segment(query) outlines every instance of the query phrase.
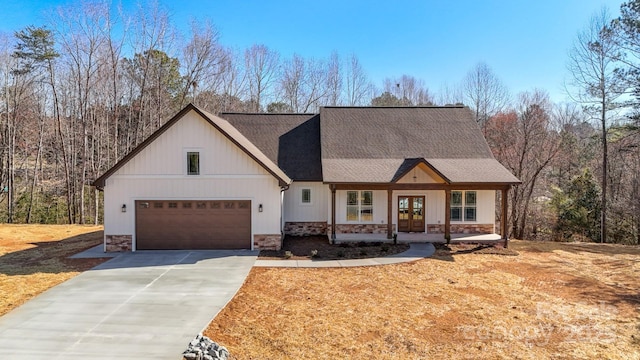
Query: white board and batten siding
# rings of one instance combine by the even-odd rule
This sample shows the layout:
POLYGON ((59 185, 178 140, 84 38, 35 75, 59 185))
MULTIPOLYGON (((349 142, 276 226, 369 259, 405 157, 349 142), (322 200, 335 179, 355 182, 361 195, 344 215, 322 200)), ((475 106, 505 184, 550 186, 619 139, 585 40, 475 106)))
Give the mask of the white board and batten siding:
POLYGON ((327 212, 329 209, 330 193, 329 186, 320 182, 304 182, 294 181, 284 193, 284 209, 283 218, 285 222, 327 222, 327 212), (311 203, 302 203, 302 193, 303 189, 310 189, 311 203))
POLYGON ((281 230, 279 225, 281 216, 280 191, 278 180, 194 111, 191 111, 120 168, 106 180, 104 193, 105 235, 133 235, 135 245, 135 200, 218 200, 228 199, 251 200, 252 234, 279 234, 281 230), (200 175, 187 175, 187 154, 192 150, 200 153, 200 175), (127 211, 122 213, 122 204, 126 205, 127 211), (258 208, 261 203, 264 211, 259 212, 258 208))

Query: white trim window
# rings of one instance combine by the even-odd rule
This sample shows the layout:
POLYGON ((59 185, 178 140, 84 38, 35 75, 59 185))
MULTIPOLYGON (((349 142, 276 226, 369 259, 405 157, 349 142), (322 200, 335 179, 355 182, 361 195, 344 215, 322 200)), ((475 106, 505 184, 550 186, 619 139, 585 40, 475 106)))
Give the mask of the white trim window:
POLYGON ((463 215, 465 222, 475 222, 477 218, 477 191, 451 191, 450 210, 450 215, 451 221, 463 221, 463 215))
POLYGON ((347 191, 347 207, 346 220, 352 222, 373 222, 373 191, 347 191))
POLYGON ((302 189, 301 190, 301 204, 304 205, 312 205, 311 189, 309 188, 304 188, 302 189))

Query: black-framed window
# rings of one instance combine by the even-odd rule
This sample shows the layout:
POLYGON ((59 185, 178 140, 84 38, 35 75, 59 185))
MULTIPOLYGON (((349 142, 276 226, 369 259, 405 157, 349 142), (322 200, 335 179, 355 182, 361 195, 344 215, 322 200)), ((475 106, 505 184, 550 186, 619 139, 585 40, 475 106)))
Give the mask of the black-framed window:
POLYGON ((200 175, 200 161, 199 152, 187 152, 187 174, 190 175, 200 175))
POLYGON ((301 202, 304 204, 311 204, 311 189, 305 188, 301 190, 301 202))

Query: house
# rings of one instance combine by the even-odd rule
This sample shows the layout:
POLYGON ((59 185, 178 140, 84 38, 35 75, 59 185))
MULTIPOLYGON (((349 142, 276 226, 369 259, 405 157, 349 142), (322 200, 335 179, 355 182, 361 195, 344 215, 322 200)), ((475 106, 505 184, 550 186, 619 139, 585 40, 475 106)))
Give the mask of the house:
MULTIPOLYGON (((469 109, 464 107, 323 107, 318 114, 260 114, 226 113, 216 116, 190 104, 93 183, 104 192, 105 251, 118 251, 153 249, 280 249, 283 234, 302 235, 327 234, 331 240, 341 241, 399 237, 406 233, 447 238, 456 233, 495 233, 496 190, 502 192, 501 216, 506 217, 506 200, 509 187, 520 182, 494 158, 469 109)), ((506 222, 500 232, 506 242, 506 222)))

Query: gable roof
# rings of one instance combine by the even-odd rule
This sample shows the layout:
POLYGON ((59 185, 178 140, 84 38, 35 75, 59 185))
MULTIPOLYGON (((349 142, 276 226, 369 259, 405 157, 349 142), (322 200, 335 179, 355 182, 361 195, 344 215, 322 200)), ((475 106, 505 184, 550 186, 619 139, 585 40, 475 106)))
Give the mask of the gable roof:
POLYGON ((423 162, 450 184, 461 183, 509 184, 519 183, 518 179, 514 176, 495 159, 468 107, 445 107, 321 107, 321 152, 324 181, 331 183, 386 183, 398 181, 398 175, 423 162))
POLYGON ((219 115, 228 121, 254 144, 270 159, 275 163, 291 178, 298 181, 323 181, 321 161, 320 132, 320 117, 316 114, 271 114, 257 113, 253 114, 241 113, 223 113, 219 115))
POLYGON ((322 159, 393 159, 426 158, 493 158, 492 153, 469 109, 465 107, 323 107, 320 112, 321 119, 322 159))
POLYGON ((174 125, 190 111, 195 111, 206 121, 260 165, 278 180, 281 186, 288 185, 292 182, 291 178, 268 157, 241 133, 227 121, 203 110, 190 103, 171 119, 152 134, 106 172, 91 184, 101 190, 104 187, 106 179, 118 170, 156 139, 174 125))

